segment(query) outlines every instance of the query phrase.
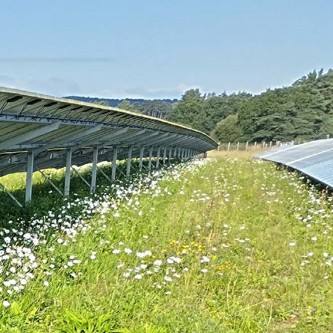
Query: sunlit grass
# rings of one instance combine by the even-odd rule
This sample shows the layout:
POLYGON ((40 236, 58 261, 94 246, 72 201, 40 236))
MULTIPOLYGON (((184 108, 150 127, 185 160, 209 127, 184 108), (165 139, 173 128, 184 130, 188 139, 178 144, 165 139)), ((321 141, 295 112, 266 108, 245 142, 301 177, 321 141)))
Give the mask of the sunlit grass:
MULTIPOLYGON (((238 158, 228 155, 205 164, 180 166, 136 183, 128 190, 121 184, 113 190, 113 199, 104 193, 104 199, 96 197, 86 203, 88 208, 96 203, 97 216, 86 215, 91 221, 78 222, 78 231, 74 236, 66 229, 56 231, 46 244, 26 243, 35 253, 37 266, 33 270, 33 278, 18 277, 9 269, 14 266, 18 270, 19 264, 8 263, 2 267, 2 283, 14 278, 17 283, 2 287, 0 331, 9 332, 202 332, 331 332, 333 319, 332 284, 333 245, 331 240, 332 228, 332 198, 311 187, 295 175, 276 169, 273 165, 248 158, 238 158), (30 280, 22 290, 15 292, 14 287, 20 285, 22 279, 30 280)), ((9 242, 5 247, 17 250, 15 243, 9 242)), ((65 213, 52 219, 64 219, 65 213)))

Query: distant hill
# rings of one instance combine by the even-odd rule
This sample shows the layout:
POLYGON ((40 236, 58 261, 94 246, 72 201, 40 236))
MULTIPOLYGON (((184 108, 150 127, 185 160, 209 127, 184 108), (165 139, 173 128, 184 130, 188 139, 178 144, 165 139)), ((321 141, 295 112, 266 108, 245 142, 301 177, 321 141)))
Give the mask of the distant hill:
POLYGON ((136 111, 148 115, 160 118, 168 118, 169 113, 171 112, 174 104, 179 101, 176 99, 156 99, 152 100, 146 99, 134 99, 130 98, 122 99, 114 99, 93 97, 75 96, 66 96, 65 98, 76 100, 84 102, 95 103, 107 105, 111 107, 118 107, 127 110, 132 111, 136 111))
POLYGON ((156 99, 152 100, 148 99, 134 99, 130 98, 120 99, 116 99, 102 98, 94 97, 74 96, 67 96, 63 98, 65 98, 91 103, 96 103, 107 102, 109 106, 113 107, 117 107, 121 102, 126 101, 134 105, 138 104, 142 104, 148 101, 151 102, 155 102, 153 101, 168 103, 170 104, 175 103, 179 100, 175 99, 156 99))

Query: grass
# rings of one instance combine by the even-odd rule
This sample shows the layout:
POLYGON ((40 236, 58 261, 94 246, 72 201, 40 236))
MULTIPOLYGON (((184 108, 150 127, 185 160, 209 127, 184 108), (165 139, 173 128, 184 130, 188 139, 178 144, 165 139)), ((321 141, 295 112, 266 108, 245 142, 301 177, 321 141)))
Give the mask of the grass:
MULTIPOLYGON (((196 165, 177 166, 140 181, 135 181, 130 186, 120 183, 117 187, 107 188, 94 198, 76 200, 84 202, 81 216, 76 216, 68 226, 62 224, 70 213, 67 204, 57 216, 48 213, 46 218, 35 226, 46 228, 49 219, 56 220, 59 229, 47 237, 35 228, 28 239, 21 234, 20 245, 31 249, 35 259, 21 255, 21 265, 18 261, 18 240, 4 240, 2 258, 2 283, 0 313, 0 332, 133 332, 137 333, 192 332, 331 332, 333 328, 332 275, 333 254, 332 233, 332 198, 328 193, 318 191, 296 175, 247 157, 241 158, 229 155, 196 165), (14 290, 25 279, 23 290, 14 290), (23 266, 28 267, 28 272, 20 271, 23 266), (5 247, 10 248, 7 259, 5 247), (32 242, 33 236, 40 241, 32 242)), ((2 231, 4 239, 9 233, 2 231)))

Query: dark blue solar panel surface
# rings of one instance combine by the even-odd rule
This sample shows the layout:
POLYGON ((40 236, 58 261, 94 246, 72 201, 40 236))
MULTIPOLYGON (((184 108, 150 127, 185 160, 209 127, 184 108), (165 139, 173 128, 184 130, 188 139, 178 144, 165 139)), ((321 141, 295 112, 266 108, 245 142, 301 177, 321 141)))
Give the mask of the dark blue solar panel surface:
POLYGON ((267 151, 257 155, 256 157, 262 159, 279 163, 300 171, 305 174, 333 188, 333 139, 321 140, 313 141, 299 145, 294 145, 284 146, 267 151))

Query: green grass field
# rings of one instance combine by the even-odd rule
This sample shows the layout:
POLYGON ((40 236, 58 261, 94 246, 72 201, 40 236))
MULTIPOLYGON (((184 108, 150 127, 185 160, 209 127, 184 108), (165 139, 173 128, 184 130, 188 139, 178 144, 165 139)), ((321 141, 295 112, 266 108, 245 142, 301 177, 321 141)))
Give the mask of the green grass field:
POLYGON ((331 196, 312 187, 297 175, 248 157, 234 157, 230 155, 193 164, 179 165, 127 185, 120 183, 116 186, 106 188, 93 198, 77 197, 63 204, 57 212, 47 211, 44 217, 32 217, 30 221, 12 222, 0 232, 3 238, 0 269, 1 275, 0 332, 62 332, 66 333, 111 332, 136 333, 193 332, 333 332, 333 310, 332 265, 333 261, 332 222, 333 212, 331 196))

